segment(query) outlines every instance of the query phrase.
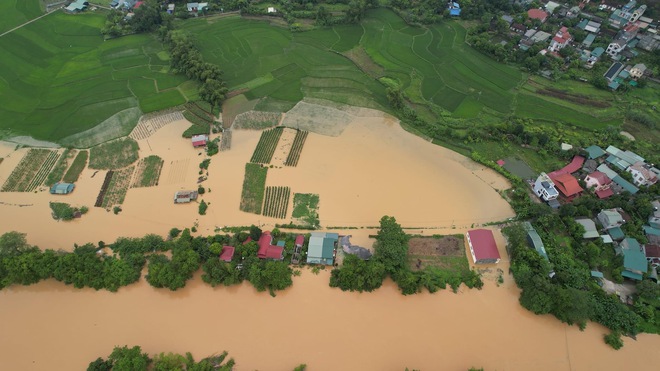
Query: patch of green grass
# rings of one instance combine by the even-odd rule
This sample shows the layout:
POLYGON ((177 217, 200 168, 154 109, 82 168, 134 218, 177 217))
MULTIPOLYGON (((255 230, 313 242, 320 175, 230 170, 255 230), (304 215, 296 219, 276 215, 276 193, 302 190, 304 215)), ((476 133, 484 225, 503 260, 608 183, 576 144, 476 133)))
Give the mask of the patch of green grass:
POLYGON ((0 2, 0 34, 7 31, 41 15, 42 15, 43 11, 40 4, 40 0, 4 0, 0 2))
POLYGON ((52 217, 56 220, 61 220, 68 221, 74 219, 76 213, 87 214, 88 208, 84 206, 80 208, 74 207, 67 203, 54 202, 50 202, 49 205, 51 209, 52 213, 52 217))
POLYGON ((90 151, 90 156, 89 167, 93 169, 117 169, 125 167, 137 161, 139 156, 138 155, 139 147, 137 142, 129 137, 105 143, 92 148, 90 151))
MULTIPOLYGON (((552 122, 559 121, 580 127, 593 130, 598 129, 603 129, 610 125, 620 125, 622 121, 621 117, 613 116, 608 116, 600 117, 578 111, 567 106, 554 103, 548 100, 535 95, 523 94, 519 94, 517 100, 516 116, 550 121, 552 122)), ((593 109, 592 108, 591 112, 595 112, 599 110, 593 109)))
POLYGON ((318 212, 319 202, 319 194, 308 194, 294 193, 292 217, 299 223, 305 224, 312 227, 318 227, 320 224, 318 212))
MULTIPOLYGON (((12 133, 30 135, 39 139, 55 141, 92 129, 120 111, 140 107, 146 112, 172 107, 186 101, 176 87, 187 79, 162 71, 161 66, 155 70, 150 68, 150 63, 159 61, 154 54, 164 50, 162 44, 150 35, 135 35, 104 41, 100 33, 105 21, 104 13, 85 12, 74 16, 58 11, 0 38, 0 94, 3 98, 0 102, 0 129, 11 129, 12 133)), ((6 5, 6 0, 0 7, 0 28, 6 25, 1 18, 6 15, 2 7, 6 5)), ((31 4, 34 0, 28 0, 15 3, 31 4)))
POLYGON ((75 158, 73 162, 63 177, 63 181, 67 183, 75 183, 86 166, 89 154, 89 151, 82 150, 84 151, 79 151, 75 158))
POLYGON ((258 164, 247 163, 245 167, 245 176, 242 189, 240 208, 241 211, 257 214, 261 214, 264 197, 266 180, 268 169, 258 164))

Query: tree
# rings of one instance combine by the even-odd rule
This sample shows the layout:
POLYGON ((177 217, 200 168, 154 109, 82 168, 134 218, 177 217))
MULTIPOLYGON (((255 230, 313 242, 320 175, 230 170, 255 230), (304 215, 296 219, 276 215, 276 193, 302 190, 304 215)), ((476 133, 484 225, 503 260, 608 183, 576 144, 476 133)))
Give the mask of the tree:
POLYGON ((317 11, 316 16, 316 22, 317 24, 322 26, 329 25, 331 19, 331 15, 323 5, 320 5, 317 11))
POLYGON ((108 359, 112 362, 113 370, 126 370, 137 371, 146 370, 151 360, 147 353, 142 353, 141 346, 135 346, 129 349, 126 345, 122 347, 115 347, 108 359))
POLYGON ((251 225, 249 230, 249 234, 250 238, 254 241, 258 241, 261 236, 262 232, 262 230, 258 227, 254 225, 251 225))
POLYGON ((200 215, 206 215, 207 207, 208 209, 208 204, 203 200, 199 203, 198 211, 200 215))
POLYGON ((397 271, 407 269, 408 242, 409 238, 397 223, 395 217, 383 216, 380 221, 380 229, 377 235, 374 247, 375 251, 374 258, 385 265, 386 270, 390 275, 394 275, 397 271))
POLYGON ((112 362, 109 360, 103 360, 105 359, 99 357, 88 365, 87 371, 111 371, 112 369, 112 362))
POLYGON ((154 30, 158 28, 163 21, 161 15, 160 11, 153 5, 148 2, 144 2, 140 7, 134 10, 134 15, 131 19, 131 24, 137 33, 145 32, 149 32, 154 30))
POLYGON ((3 234, 0 238, 0 256, 12 256, 17 255, 21 253, 30 247, 27 242, 25 233, 21 233, 13 231, 3 234))
POLYGON ((637 293, 638 297, 642 299, 650 301, 660 299, 660 285, 657 284, 649 279, 645 279, 636 284, 637 293))
POLYGON ((228 91, 224 83, 220 80, 212 79, 207 79, 202 85, 199 92, 201 98, 212 106, 211 111, 216 107, 221 105, 225 98, 228 91))
POLYGON ((166 354, 165 353, 161 353, 157 355, 153 358, 153 371, 172 371, 185 370, 195 364, 194 360, 190 360, 185 357, 181 355, 170 352, 166 354))
POLYGON ((401 110, 404 106, 404 98, 401 89, 388 87, 386 90, 387 98, 391 106, 396 110, 401 110))
POLYGON ((333 269, 331 273, 330 284, 331 287, 337 287, 344 291, 357 291, 361 292, 365 291, 370 292, 380 287, 386 275, 385 267, 383 263, 374 260, 364 261, 353 255, 346 255, 342 267, 333 269))

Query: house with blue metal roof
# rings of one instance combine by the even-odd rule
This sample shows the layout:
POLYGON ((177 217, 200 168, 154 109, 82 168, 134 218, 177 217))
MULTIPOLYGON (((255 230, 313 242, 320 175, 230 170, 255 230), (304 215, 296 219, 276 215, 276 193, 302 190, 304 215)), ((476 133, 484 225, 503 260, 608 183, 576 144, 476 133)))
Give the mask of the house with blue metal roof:
POLYGON ((622 276, 635 280, 642 281, 644 273, 647 273, 648 269, 648 262, 643 248, 636 239, 628 237, 623 240, 620 245, 621 254, 623 254, 624 260, 624 271, 622 272, 622 276))
POLYGON ((332 265, 334 262, 336 247, 339 237, 337 233, 332 233, 312 232, 309 239, 307 257, 307 264, 317 264, 332 265))
POLYGON ((541 238, 537 232, 529 222, 523 222, 523 227, 527 232, 527 241, 529 245, 539 253, 545 260, 550 261, 545 250, 543 242, 541 238))
POLYGON ((74 189, 75 188, 75 184, 69 183, 57 183, 51 187, 50 192, 52 194, 67 194, 71 193, 74 189))

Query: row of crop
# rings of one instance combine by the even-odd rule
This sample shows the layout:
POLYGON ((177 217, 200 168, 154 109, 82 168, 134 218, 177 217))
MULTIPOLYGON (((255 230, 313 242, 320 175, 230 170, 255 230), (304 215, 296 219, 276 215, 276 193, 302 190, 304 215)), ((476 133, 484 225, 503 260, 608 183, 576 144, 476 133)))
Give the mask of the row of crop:
POLYGON ((299 130, 296 133, 293 143, 284 165, 293 167, 297 166, 299 159, 307 137, 308 132, 299 130))
POLYGON ((202 119, 206 120, 206 121, 210 122, 212 121, 212 117, 211 113, 206 111, 193 102, 189 102, 184 105, 184 106, 186 110, 187 111, 202 119))
POLYGON ((86 166, 87 165, 88 155, 89 155, 88 151, 80 151, 76 156, 73 162, 65 174, 63 178, 62 178, 64 182, 69 183, 73 183, 77 181, 80 175, 86 166))
POLYGON ((5 182, 2 188, 2 191, 9 192, 21 192, 25 190, 41 166, 47 158, 51 151, 47 149, 30 149, 26 155, 24 156, 5 182))
POLYGON ((115 172, 108 186, 104 197, 102 201, 102 207, 107 208, 116 205, 121 205, 124 200, 131 181, 135 166, 134 165, 115 171, 115 172))
POLYGON ((114 174, 114 171, 110 170, 106 174, 105 178, 98 195, 94 206, 97 207, 101 207, 106 193, 109 185, 111 181, 114 174))
POLYGON ((135 178, 130 188, 143 187, 149 187, 157 185, 164 162, 159 156, 152 155, 140 160, 137 165, 136 174, 135 178))
POLYGON ((285 219, 286 217, 290 195, 290 187, 277 186, 275 187, 266 187, 265 199, 263 211, 263 216, 273 217, 281 219, 285 219))
POLYGON ((283 130, 282 128, 276 128, 264 131, 261 135, 260 139, 257 145, 250 161, 253 163, 266 164, 270 162, 275 151, 283 130))
POLYGON ((55 165, 44 181, 44 185, 49 187, 53 186, 57 182, 61 181, 64 174, 67 169, 69 163, 69 159, 76 155, 76 150, 65 149, 64 151, 55 165))
POLYGON ((245 176, 243 184, 240 205, 240 210, 256 214, 261 214, 264 197, 266 180, 267 176, 268 168, 255 163, 247 163, 245 167, 245 176))
POLYGON ((185 119, 192 123, 191 127, 184 131, 185 132, 181 135, 185 138, 190 138, 194 135, 205 134, 209 135, 210 131, 210 121, 206 121, 202 119, 188 111, 184 111, 183 115, 185 119))
POLYGON ((51 151, 45 161, 41 166, 35 176, 26 188, 26 192, 31 192, 35 190, 39 185, 43 184, 46 178, 55 164, 60 157, 59 151, 51 151))

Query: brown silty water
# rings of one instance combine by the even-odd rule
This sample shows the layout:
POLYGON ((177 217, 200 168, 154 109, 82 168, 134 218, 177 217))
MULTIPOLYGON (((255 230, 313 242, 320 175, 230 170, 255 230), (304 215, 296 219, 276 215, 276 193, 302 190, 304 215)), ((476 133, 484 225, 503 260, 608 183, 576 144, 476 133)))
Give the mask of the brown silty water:
MULTIPOLYGON (((236 370, 290 370, 301 362, 313 370, 465 370, 472 366, 493 370, 650 370, 660 337, 642 334, 634 341, 625 337, 625 348, 616 352, 603 343, 604 328, 591 323, 583 333, 548 316, 536 316, 520 307, 518 290, 509 276, 499 288, 491 277, 482 291, 463 288, 456 295, 449 291, 402 296, 391 281, 372 294, 347 293, 328 287, 329 271, 315 275, 308 271, 295 278, 293 287, 272 298, 266 293, 258 293, 248 284, 227 288, 212 288, 202 283, 199 274, 180 292, 154 289, 143 280, 114 294, 103 291, 78 290, 50 280, 28 287, 12 287, 0 291, 0 370, 81 370, 98 356, 107 356, 115 345, 141 345, 148 353, 190 351, 198 358, 226 350, 238 362, 236 370)), ((276 167, 269 170, 267 186, 287 185, 296 193, 319 193, 321 225, 354 227, 375 226, 382 215, 394 215, 404 227, 426 227, 414 233, 462 233, 473 225, 506 219, 515 214, 496 192, 508 187, 507 182, 492 171, 404 131, 394 120, 386 118, 360 118, 349 124, 341 135, 333 138, 310 133, 297 168, 276 167)), ((119 215, 95 207, 81 219, 66 223, 52 220, 47 202, 54 200, 92 206, 106 172, 85 169, 74 193, 59 199, 46 193, 0 193, 0 232, 15 230, 27 233, 29 242, 45 248, 72 248, 73 243, 112 241, 120 236, 141 236, 147 233, 165 234, 172 227, 189 227, 198 222, 201 234, 210 234, 220 226, 259 224, 267 228, 279 220, 241 212, 239 206, 245 163, 249 160, 261 133, 256 131, 234 131, 232 149, 212 157, 204 199, 211 203, 206 216, 198 216, 196 205, 173 205, 172 196, 177 189, 195 189, 201 155, 179 136, 188 124, 184 121, 167 125, 140 143, 141 157, 157 153, 165 162, 158 187, 130 189, 119 215)), ((6 147, 0 167, 0 182, 4 182, 21 155, 6 147)), ((370 229, 337 231, 353 235, 354 244, 371 247, 370 229)), ((495 268, 509 271, 506 258, 495 268)), ((504 257, 502 234, 495 233, 504 257)))

